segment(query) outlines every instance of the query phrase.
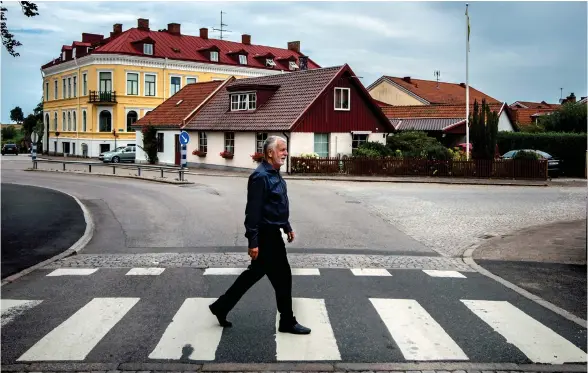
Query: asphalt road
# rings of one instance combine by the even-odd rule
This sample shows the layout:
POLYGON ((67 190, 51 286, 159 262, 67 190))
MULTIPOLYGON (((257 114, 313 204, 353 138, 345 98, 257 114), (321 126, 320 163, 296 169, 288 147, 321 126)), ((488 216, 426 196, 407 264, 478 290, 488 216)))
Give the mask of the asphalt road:
POLYGON ((76 201, 69 196, 61 192, 45 188, 7 183, 1 183, 2 232, 1 244, 2 248, 1 259, 1 278, 5 278, 62 252, 74 244, 84 233, 86 226, 82 210, 76 201))
POLYGON ((149 275, 127 275, 132 268, 101 268, 92 273, 56 276, 62 269, 37 271, 27 277, 23 284, 11 284, 3 289, 3 298, 28 301, 2 319, 2 364, 56 360, 75 362, 203 362, 272 362, 289 360, 359 362, 456 361, 480 362, 549 363, 580 362, 586 359, 586 329, 564 319, 475 272, 453 272, 464 277, 434 277, 418 269, 391 269, 385 272, 391 276, 357 276, 349 269, 320 269, 317 274, 293 275, 294 307, 298 321, 314 329, 310 336, 275 335, 276 310, 274 293, 268 280, 264 278, 251 289, 228 317, 235 325, 223 331, 206 307, 231 285, 236 275, 209 275, 197 268, 171 268, 149 275))

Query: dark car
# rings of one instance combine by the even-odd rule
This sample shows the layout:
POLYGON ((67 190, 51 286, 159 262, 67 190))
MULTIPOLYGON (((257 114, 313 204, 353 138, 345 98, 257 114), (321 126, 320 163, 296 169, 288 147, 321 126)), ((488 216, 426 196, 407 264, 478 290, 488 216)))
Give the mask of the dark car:
POLYGON ((9 154, 13 154, 18 155, 18 147, 14 144, 5 144, 2 148, 1 153, 2 155, 9 154))
POLYGON ((512 150, 506 153, 501 157, 504 159, 513 159, 518 152, 523 151, 528 152, 532 152, 538 154, 540 158, 548 160, 548 175, 552 177, 558 177, 561 171, 560 168, 561 160, 555 158, 551 155, 545 152, 539 150, 529 149, 523 149, 521 150, 512 150))

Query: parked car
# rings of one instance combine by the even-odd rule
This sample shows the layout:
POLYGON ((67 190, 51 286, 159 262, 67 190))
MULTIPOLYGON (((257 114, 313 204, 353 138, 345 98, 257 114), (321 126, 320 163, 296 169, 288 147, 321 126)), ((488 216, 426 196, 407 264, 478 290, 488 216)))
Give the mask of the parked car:
POLYGON ((548 162, 548 175, 552 177, 556 177, 560 175, 561 171, 560 167, 561 163, 561 160, 555 158, 551 155, 545 152, 539 150, 529 149, 519 149, 515 150, 512 150, 506 153, 501 157, 504 159, 513 159, 517 153, 521 151, 530 152, 538 154, 541 159, 546 159, 548 162))
POLYGON ((2 148, 1 153, 2 155, 9 154, 13 154, 17 155, 19 154, 18 147, 15 145, 17 144, 5 144, 2 148))
POLYGON ((136 146, 125 146, 123 147, 118 147, 112 151, 104 152, 99 155, 99 159, 106 163, 107 162, 117 163, 122 162, 135 162, 136 156, 136 146))

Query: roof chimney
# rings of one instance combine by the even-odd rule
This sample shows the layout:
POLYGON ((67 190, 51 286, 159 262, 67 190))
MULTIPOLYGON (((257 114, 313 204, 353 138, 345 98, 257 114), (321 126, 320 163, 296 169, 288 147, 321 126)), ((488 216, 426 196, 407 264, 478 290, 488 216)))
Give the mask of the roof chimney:
POLYGON ((200 28, 200 38, 204 39, 208 39, 208 28, 200 28))
POLYGON ((113 25, 113 35, 117 35, 122 33, 122 24, 118 23, 113 25))
POLYGON ((141 18, 139 19, 138 20, 138 26, 137 28, 141 30, 149 31, 149 21, 150 20, 141 18))
POLYGON ((567 102, 575 103, 576 101, 576 97, 574 93, 572 92, 566 99, 567 102))
POLYGON ((466 87, 465 83, 460 83, 460 85, 459 83, 460 87, 465 88, 466 88, 466 87))
POLYGON ((249 45, 251 44, 251 36, 247 34, 243 34, 242 37, 242 44, 249 45))
POLYGON ((409 76, 407 76, 403 78, 403 82, 404 81, 408 83, 411 83, 411 77, 409 76))
POLYGON ((169 23, 168 25, 168 29, 167 29, 169 33, 179 35, 181 34, 181 25, 177 23, 169 23))
POLYGON ((300 41, 291 41, 293 42, 288 42, 287 45, 288 50, 294 51, 295 52, 300 53, 300 41))

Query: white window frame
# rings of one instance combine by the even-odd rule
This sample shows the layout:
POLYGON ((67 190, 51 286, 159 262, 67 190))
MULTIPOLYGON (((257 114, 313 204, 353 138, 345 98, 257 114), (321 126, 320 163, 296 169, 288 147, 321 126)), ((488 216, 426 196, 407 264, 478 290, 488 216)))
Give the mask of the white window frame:
POLYGON ((88 74, 89 73, 85 72, 83 73, 82 74, 82 96, 84 96, 88 95, 88 83, 87 85, 88 80, 87 78, 88 74))
POLYGON ((54 118, 53 129, 55 132, 58 131, 58 113, 56 110, 54 113, 54 118))
POLYGON ((295 61, 289 61, 289 68, 290 70, 294 70, 299 69, 299 66, 297 65, 295 61))
POLYGON ((275 63, 273 58, 267 58, 266 61, 266 66, 271 67, 275 67, 276 65, 276 63, 275 63))
POLYGON ((62 95, 62 99, 65 99, 66 97, 67 90, 66 87, 66 78, 62 78, 62 82, 63 82, 62 86, 63 88, 62 95))
POLYGON ((169 82, 170 84, 169 89, 169 97, 172 97, 175 93, 179 92, 182 88, 182 76, 180 75, 169 75, 169 82), (179 87, 177 91, 173 93, 172 92, 172 79, 175 78, 179 78, 179 87))
POLYGON ((143 54, 148 55, 153 55, 154 53, 154 45, 151 43, 144 43, 143 46, 143 54))
MULTIPOLYGON (((325 136, 326 138, 327 150, 326 157, 330 157, 329 156, 330 152, 330 137, 328 133, 314 133, 313 140, 313 151, 318 154, 321 157, 325 157, 324 155, 319 154, 319 152, 318 152, 316 147, 317 141, 317 135, 325 136)), ((319 144, 322 144, 326 142, 324 142, 319 142, 319 144)))
POLYGON ((54 100, 55 100, 59 99, 58 92, 58 79, 55 79, 54 82, 54 100))
POLYGON ((138 71, 125 71, 125 93, 126 95, 135 96, 139 96, 140 94, 140 89, 141 73, 138 71), (133 74, 137 75, 137 87, 136 94, 133 94, 129 92, 128 87, 129 78, 129 74, 133 74))
MULTIPOLYGON (((100 79, 100 73, 107 72, 111 73, 111 88, 110 92, 114 92, 114 88, 115 76, 114 69, 100 69, 96 71, 96 77, 97 81, 96 90, 97 92, 101 92, 100 79)), ((107 92, 109 91, 104 91, 107 92)))
POLYGON ((263 153, 263 146, 268 137, 268 133, 266 132, 260 132, 256 133, 256 144, 255 142, 256 147, 255 149, 256 153, 263 153))
POLYGON ((242 65, 247 65, 247 56, 242 54, 240 55, 239 56, 239 63, 242 65))
POLYGON ((198 131, 198 150, 207 153, 207 137, 206 132, 204 132, 200 131, 199 133, 198 131))
POLYGON ((224 135, 223 151, 226 151, 232 153, 234 156, 235 152, 235 132, 225 132, 224 135), (228 150, 231 146, 227 146, 227 142, 231 143, 232 142, 232 151, 228 150), (227 134, 228 135, 232 135, 232 138, 228 138, 227 134))
POLYGON ((230 94, 230 107, 231 111, 243 111, 256 110, 257 100, 256 96, 256 92, 252 91, 253 92, 238 92, 230 94))
POLYGON ((77 132, 77 110, 72 110, 72 128, 73 132, 77 132))
POLYGON ((196 83, 198 82, 198 77, 196 76, 186 76, 185 79, 186 83, 184 84, 188 85, 186 84, 191 84, 193 83, 188 83, 188 79, 192 79, 196 80, 193 82, 196 83))
POLYGON ((67 127, 66 111, 62 111, 62 132, 65 132, 67 127))
POLYGON ((148 72, 144 73, 143 81, 144 83, 144 96, 149 97, 157 97, 157 86, 158 74, 156 73, 146 73, 148 72), (154 90, 153 95, 148 95, 146 90, 148 85, 146 81, 146 77, 149 76, 153 76, 155 77, 154 86, 154 90))
POLYGON ((214 62, 218 62, 219 60, 219 52, 217 51, 210 51, 210 61, 214 62))
POLYGON ((340 87, 335 87, 334 90, 334 110, 339 111, 350 111, 351 104, 350 101, 350 88, 340 87), (343 92, 347 92, 347 108, 343 108, 342 106, 344 101, 343 99, 344 97, 343 92), (341 98, 340 102, 337 102, 337 91, 340 90, 341 92, 340 98, 341 98))
POLYGON ((87 109, 82 109, 82 132, 87 132, 87 109))

